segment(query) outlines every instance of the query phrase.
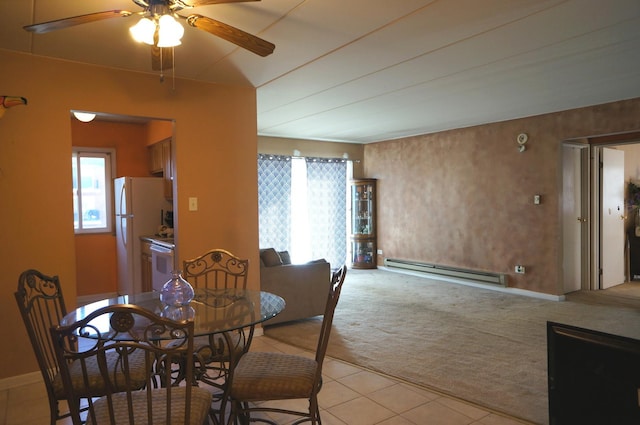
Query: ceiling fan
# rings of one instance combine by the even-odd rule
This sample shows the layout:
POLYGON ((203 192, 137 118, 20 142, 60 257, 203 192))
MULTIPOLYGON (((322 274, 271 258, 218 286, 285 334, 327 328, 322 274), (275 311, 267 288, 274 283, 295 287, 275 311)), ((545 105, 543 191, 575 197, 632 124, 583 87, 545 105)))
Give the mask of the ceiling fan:
MULTIPOLYGON (((153 39, 145 42, 151 45, 152 51, 152 69, 157 70, 170 69, 172 66, 173 48, 158 45, 159 33, 158 19, 167 15, 183 19, 191 26, 226 40, 263 57, 270 55, 275 50, 275 45, 267 41, 225 23, 198 14, 182 15, 176 12, 206 5, 255 1, 259 0, 131 0, 137 5, 144 9, 139 12, 134 12, 122 10, 112 10, 81 15, 29 25, 22 27, 27 31, 39 34, 106 19, 136 15, 145 17, 156 25, 152 28, 153 39)), ((178 39, 177 44, 181 44, 178 39)))

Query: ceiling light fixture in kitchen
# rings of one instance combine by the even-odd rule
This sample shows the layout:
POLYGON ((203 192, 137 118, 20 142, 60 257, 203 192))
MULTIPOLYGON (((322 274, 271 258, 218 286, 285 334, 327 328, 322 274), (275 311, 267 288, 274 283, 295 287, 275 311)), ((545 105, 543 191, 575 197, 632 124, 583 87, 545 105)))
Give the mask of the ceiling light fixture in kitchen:
POLYGON ((96 114, 95 113, 81 112, 76 112, 74 111, 73 113, 76 119, 77 119, 82 122, 89 122, 93 120, 96 116, 96 114))

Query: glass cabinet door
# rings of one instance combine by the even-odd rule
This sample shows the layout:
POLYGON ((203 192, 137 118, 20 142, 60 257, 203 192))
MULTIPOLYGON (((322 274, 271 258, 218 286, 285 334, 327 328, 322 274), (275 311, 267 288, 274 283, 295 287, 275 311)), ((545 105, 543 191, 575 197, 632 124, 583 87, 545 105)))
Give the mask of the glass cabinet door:
POLYGON ((376 264, 376 258, 375 245, 374 241, 370 240, 353 240, 352 244, 353 256, 352 260, 352 264, 354 268, 375 268, 376 264))
POLYGON ((374 213, 374 198, 373 185, 364 183, 365 184, 356 184, 352 185, 352 233, 355 235, 371 235, 375 234, 374 213))

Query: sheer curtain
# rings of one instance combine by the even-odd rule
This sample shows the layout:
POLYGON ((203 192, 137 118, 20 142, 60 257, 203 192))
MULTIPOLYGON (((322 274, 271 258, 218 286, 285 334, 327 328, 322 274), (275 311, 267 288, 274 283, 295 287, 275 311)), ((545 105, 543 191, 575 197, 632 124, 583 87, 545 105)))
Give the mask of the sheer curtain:
POLYGON ((263 154, 258 156, 259 197, 259 231, 261 248, 273 247, 280 251, 285 250, 289 251, 293 263, 300 263, 324 257, 334 268, 346 262, 347 255, 346 203, 348 161, 340 159, 312 158, 295 158, 263 154))
POLYGON ((324 258, 331 263, 333 267, 338 267, 346 262, 346 216, 346 187, 347 170, 346 161, 332 159, 306 158, 307 170, 307 185, 309 226, 308 226, 311 254, 312 258, 324 258))
POLYGON ((270 155, 258 155, 258 198, 259 204, 259 244, 260 248, 272 247, 279 251, 290 249, 291 243, 291 157, 270 155))

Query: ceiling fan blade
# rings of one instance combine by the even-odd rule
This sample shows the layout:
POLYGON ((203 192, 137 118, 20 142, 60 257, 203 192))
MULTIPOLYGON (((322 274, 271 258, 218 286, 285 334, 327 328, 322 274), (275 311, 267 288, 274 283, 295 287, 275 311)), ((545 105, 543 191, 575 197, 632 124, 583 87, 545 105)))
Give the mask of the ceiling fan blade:
POLYGON ((184 1, 180 0, 177 2, 182 4, 188 7, 195 7, 214 4, 218 4, 231 3, 241 2, 262 1, 260 0, 188 0, 184 1))
POLYGON ((170 47, 166 47, 162 48, 155 46, 151 46, 152 60, 152 70, 157 71, 161 71, 173 68, 173 56, 174 50, 170 47))
POLYGON ((50 21, 26 26, 22 27, 27 31, 37 33, 45 33, 78 25, 117 17, 127 17, 133 14, 133 12, 121 10, 112 10, 110 11, 98 12, 55 20, 50 21))
POLYGON ((187 17, 187 22, 192 26, 210 33, 237 45, 263 57, 270 55, 275 50, 275 45, 267 41, 239 29, 229 25, 213 19, 205 17, 201 15, 194 14, 187 17))

